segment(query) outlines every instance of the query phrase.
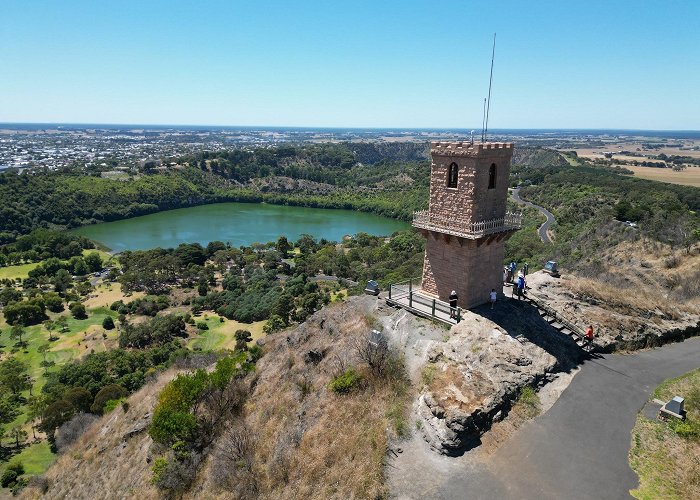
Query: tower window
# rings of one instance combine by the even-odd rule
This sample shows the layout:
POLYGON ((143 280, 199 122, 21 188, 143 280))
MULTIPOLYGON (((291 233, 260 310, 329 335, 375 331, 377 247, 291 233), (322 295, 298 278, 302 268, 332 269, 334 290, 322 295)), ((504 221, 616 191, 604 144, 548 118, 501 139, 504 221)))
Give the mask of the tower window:
POLYGON ((458 178, 458 166, 456 163, 452 163, 449 167, 448 174, 448 179, 447 188, 457 188, 458 178))
POLYGON ((489 178, 488 189, 494 189, 496 186, 496 165, 492 163, 489 169, 489 178))

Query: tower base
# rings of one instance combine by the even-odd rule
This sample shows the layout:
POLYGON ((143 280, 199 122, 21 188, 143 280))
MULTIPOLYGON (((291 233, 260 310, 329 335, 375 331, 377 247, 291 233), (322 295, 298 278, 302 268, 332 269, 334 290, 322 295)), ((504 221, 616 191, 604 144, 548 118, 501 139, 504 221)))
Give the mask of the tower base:
POLYGON ((453 289, 458 293, 458 305, 463 308, 471 308, 489 302, 489 294, 493 288, 500 293, 503 286, 503 272, 504 244, 514 232, 503 232, 477 239, 461 238, 433 231, 423 231, 426 241, 421 291, 447 302, 453 289))

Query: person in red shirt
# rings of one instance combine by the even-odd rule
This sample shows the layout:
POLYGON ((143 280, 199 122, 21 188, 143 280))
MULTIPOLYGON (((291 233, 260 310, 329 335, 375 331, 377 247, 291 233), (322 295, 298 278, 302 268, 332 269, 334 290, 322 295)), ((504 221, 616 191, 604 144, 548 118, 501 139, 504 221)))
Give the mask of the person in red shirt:
POLYGON ((585 338, 589 346, 593 343, 594 334, 592 325, 589 325, 585 332, 585 338))

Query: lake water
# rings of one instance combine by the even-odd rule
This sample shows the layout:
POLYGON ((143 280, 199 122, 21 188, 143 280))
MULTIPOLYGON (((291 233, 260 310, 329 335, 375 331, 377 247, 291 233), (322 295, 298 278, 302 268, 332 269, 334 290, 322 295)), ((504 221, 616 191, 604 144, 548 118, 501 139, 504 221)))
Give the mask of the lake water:
POLYGON ((363 232, 374 235, 389 235, 395 231, 403 230, 409 227, 407 223, 371 214, 346 210, 322 209, 248 203, 221 203, 166 211, 129 219, 81 227, 72 231, 98 242, 114 251, 151 249, 157 247, 170 248, 185 242, 198 242, 204 245, 215 240, 229 242, 235 247, 277 240, 283 234, 291 241, 297 240, 301 234, 309 234, 317 238, 339 241, 345 236, 363 232))

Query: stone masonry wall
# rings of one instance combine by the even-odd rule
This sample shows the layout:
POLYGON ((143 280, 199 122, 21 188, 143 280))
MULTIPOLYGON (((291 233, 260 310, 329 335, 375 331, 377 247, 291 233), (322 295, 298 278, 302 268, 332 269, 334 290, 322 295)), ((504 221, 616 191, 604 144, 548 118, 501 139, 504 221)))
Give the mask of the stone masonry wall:
POLYGON ((432 159, 429 210, 431 214, 451 220, 459 220, 468 223, 499 218, 505 216, 510 164, 513 150, 511 144, 503 144, 433 143, 431 150, 432 159), (449 167, 453 163, 458 164, 458 181, 457 188, 448 188, 447 184, 449 167), (496 164, 496 189, 488 189, 490 164, 496 164))
POLYGON ((470 308, 488 302, 490 289, 495 289, 499 294, 502 290, 502 278, 505 238, 500 241, 483 242, 479 245, 476 240, 462 240, 462 246, 457 238, 451 237, 447 242, 441 234, 432 232, 427 234, 423 271, 422 290, 446 302, 452 290, 457 291, 459 307, 470 308))

